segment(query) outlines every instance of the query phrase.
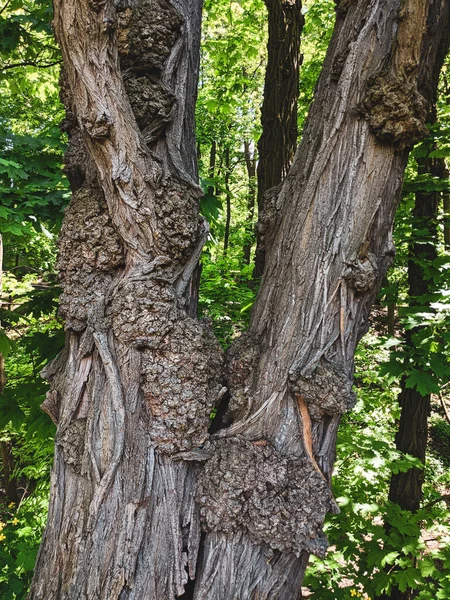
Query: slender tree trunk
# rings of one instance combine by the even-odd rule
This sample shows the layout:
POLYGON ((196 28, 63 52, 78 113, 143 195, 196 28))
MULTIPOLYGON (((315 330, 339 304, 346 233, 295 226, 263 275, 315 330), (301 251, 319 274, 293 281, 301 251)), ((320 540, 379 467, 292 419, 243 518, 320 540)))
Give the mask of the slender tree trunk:
MULTIPOLYGON (((214 139, 211 144, 209 163, 209 178, 214 181, 215 176, 216 158, 217 148, 217 144, 214 139)), ((216 190, 214 185, 210 185, 208 189, 208 195, 215 195, 216 190)))
POLYGON ((197 600, 296 600, 310 552, 323 556, 327 544, 321 529, 326 512, 336 508, 329 488, 339 416, 354 402, 351 391, 354 349, 366 327, 370 306, 393 252, 390 234, 409 146, 424 134, 430 74, 436 70, 435 44, 448 25, 448 3, 444 0, 381 1, 340 2, 336 27, 302 143, 280 194, 273 201, 266 270, 248 333, 231 348, 226 369, 231 426, 208 439, 209 413, 223 393, 221 350, 206 326, 186 314, 192 300, 187 291, 207 229, 198 215, 193 119, 201 3, 190 0, 118 0, 116 13, 112 3, 104 0, 55 0, 55 29, 64 58, 63 94, 68 114, 67 126, 71 143, 66 165, 74 193, 60 237, 61 309, 67 321, 67 348, 45 371, 52 384, 44 406, 58 424, 49 515, 29 599, 167 600, 182 595, 189 576, 196 583, 189 593, 197 600), (157 110, 144 100, 150 96, 158 102, 157 110))
POLYGON ((12 452, 12 447, 11 442, 3 441, 1 443, 1 451, 3 475, 4 482, 5 494, 8 503, 11 502, 18 504, 17 481, 13 475, 14 469, 14 458, 12 452))
POLYGON ((226 199, 226 216, 224 238, 224 256, 226 256, 228 252, 230 232, 231 218, 231 196, 230 183, 229 185, 231 171, 230 156, 230 151, 228 147, 224 150, 225 169, 224 184, 224 188, 226 199))
POLYGON ((253 228, 256 194, 256 161, 254 151, 249 141, 244 141, 244 154, 248 179, 247 212, 247 220, 245 230, 246 236, 243 251, 245 264, 250 264, 253 232, 253 228))
POLYGON ((254 277, 262 277, 265 262, 266 238, 268 223, 265 217, 264 194, 270 189, 280 184, 286 175, 292 162, 297 144, 298 131, 297 124, 297 109, 299 86, 299 72, 301 60, 300 49, 300 39, 304 21, 301 11, 301 0, 265 0, 268 12, 269 35, 268 40, 268 61, 265 78, 264 99, 261 113, 262 133, 258 145, 259 154, 257 172, 258 192, 257 197, 259 220, 257 231, 257 242, 254 277))

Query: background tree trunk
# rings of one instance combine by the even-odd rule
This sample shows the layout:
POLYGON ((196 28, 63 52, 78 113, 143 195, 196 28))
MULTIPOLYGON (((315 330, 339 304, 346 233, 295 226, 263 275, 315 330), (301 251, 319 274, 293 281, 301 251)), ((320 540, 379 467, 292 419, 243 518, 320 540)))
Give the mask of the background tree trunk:
POLYGON ((257 193, 257 200, 260 222, 257 228, 257 242, 254 277, 262 277, 265 261, 267 224, 264 218, 264 194, 270 189, 280 184, 286 175, 292 162, 297 144, 298 131, 297 122, 297 110, 299 87, 299 72, 301 60, 300 49, 301 32, 304 24, 301 0, 265 0, 268 12, 268 61, 265 78, 264 100, 261 112, 262 134, 258 142, 257 193))
POLYGON ((244 155, 248 179, 249 180, 247 198, 247 224, 245 229, 246 233, 245 243, 243 248, 244 260, 246 264, 250 264, 251 256, 253 225, 255 209, 256 191, 256 163, 255 152, 252 144, 248 141, 244 141, 244 155))

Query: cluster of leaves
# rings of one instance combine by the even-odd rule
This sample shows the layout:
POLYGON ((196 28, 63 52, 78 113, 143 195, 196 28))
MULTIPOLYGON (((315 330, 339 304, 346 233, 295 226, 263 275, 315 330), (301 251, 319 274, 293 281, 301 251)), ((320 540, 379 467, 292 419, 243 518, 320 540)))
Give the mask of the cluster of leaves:
POLYGON ((305 582, 312 594, 311 599, 330 600, 350 600, 358 592, 361 597, 374 598, 382 593, 389 594, 394 587, 404 592, 406 588, 416 589, 420 600, 447 598, 450 587, 450 528, 449 524, 450 511, 445 501, 441 501, 441 491, 450 485, 450 478, 439 457, 430 457, 427 463, 423 506, 417 513, 411 513, 388 501, 387 496, 391 474, 406 471, 411 468, 424 468, 415 457, 400 454, 395 448, 394 440, 399 412, 397 397, 400 390, 398 379, 395 385, 386 385, 386 379, 380 375, 380 363, 385 364, 389 357, 389 350, 381 338, 372 334, 365 337, 358 350, 356 388, 359 400, 352 412, 345 416, 339 433, 333 488, 341 513, 330 517, 325 527, 331 547, 324 562, 313 557, 305 582), (387 521, 390 528, 384 528, 387 521))
POLYGON ((6 386, 0 395, 0 441, 11 449, 13 472, 8 477, 17 498, 14 502, 4 493, 0 498, 0 596, 5 599, 24 598, 31 580, 35 559, 45 523, 49 488, 49 472, 53 455, 54 426, 49 417, 39 409, 49 387, 39 374, 44 365, 58 353, 63 343, 62 323, 55 318, 58 290, 55 281, 54 266, 56 254, 55 241, 68 195, 66 181, 62 173, 62 160, 65 143, 58 126, 64 114, 59 101, 57 80, 60 58, 51 33, 51 3, 47 0, 9 0, 0 9, 0 229, 3 250, 3 271, 0 310, 0 368, 5 370, 6 386))

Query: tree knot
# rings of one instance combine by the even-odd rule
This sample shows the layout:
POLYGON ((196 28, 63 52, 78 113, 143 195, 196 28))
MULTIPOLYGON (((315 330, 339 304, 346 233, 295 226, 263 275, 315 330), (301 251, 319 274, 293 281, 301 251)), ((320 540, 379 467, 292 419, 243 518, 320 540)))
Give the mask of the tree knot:
POLYGON ((359 107, 359 111, 363 114, 368 121, 371 131, 381 140, 393 144, 397 151, 401 151, 412 146, 418 141, 427 136, 429 132, 425 125, 428 109, 426 100, 418 91, 415 79, 408 74, 414 72, 413 65, 409 65, 403 73, 396 75, 390 72, 377 74, 369 78, 366 89, 364 98, 359 107))
POLYGON ((344 278, 353 289, 358 293, 362 293, 371 289, 374 287, 377 280, 378 274, 377 257, 368 251, 363 257, 359 257, 355 260, 347 264, 347 269, 344 274, 344 278))

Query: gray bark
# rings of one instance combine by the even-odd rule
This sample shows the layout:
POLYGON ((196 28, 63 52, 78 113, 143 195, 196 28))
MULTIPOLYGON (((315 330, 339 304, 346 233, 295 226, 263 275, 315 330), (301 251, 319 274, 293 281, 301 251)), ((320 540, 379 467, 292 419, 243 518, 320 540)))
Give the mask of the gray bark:
POLYGON ((211 442, 212 459, 200 476, 199 497, 204 525, 208 531, 195 598, 236 599, 297 599, 308 552, 323 556, 327 546, 321 530, 326 511, 336 509, 329 486, 334 459, 336 434, 341 414, 353 406, 352 384, 355 346, 366 330, 371 304, 394 253, 391 232, 409 147, 426 133, 425 121, 436 69, 436 59, 431 38, 448 32, 448 3, 442 1, 413 0, 406 2, 365 0, 338 3, 337 21, 302 142, 281 191, 272 201, 273 234, 269 237, 266 269, 247 333, 228 354, 229 415, 234 424, 218 433, 219 439, 211 442), (282 572, 276 572, 272 553, 284 561, 282 572), (245 583, 253 572, 252 587, 245 583), (265 560, 255 559, 266 551, 265 560))
POLYGON ((194 467, 170 456, 196 447, 207 439, 211 413, 220 389, 221 349, 206 326, 187 315, 193 313, 188 289, 208 227, 198 216, 200 189, 196 183, 194 108, 198 70, 201 1, 180 0, 149 0, 122 2, 55 0, 54 28, 65 60, 61 93, 67 109, 66 128, 71 136, 66 167, 74 195, 66 213, 59 243, 59 264, 62 286, 61 311, 67 322, 66 350, 44 371, 52 386, 43 407, 58 423, 48 523, 38 559, 29 599, 164 599, 182 595, 188 576, 194 578, 200 535, 199 514, 194 502, 195 486, 194 467))
POLYGON ((200 2, 189 0, 131 0, 114 3, 103 0, 55 0, 55 30, 64 58, 63 94, 71 143, 66 161, 73 192, 60 237, 61 309, 67 323, 66 350, 44 371, 52 386, 43 407, 58 424, 49 516, 29 599, 167 600, 183 594, 187 578, 195 579, 194 597, 199 600, 298 599, 309 552, 323 556, 327 548, 321 525, 328 510, 336 510, 330 487, 336 433, 341 413, 352 405, 353 351, 366 326, 371 303, 393 253, 390 232, 409 146, 423 135, 427 103, 417 86, 424 60, 431 69, 434 56, 425 56, 427 15, 436 9, 441 24, 444 0, 393 0, 388 6, 380 0, 340 1, 337 23, 303 141, 290 174, 273 204, 266 272, 248 331, 229 351, 226 370, 231 426, 208 438, 209 413, 222 395, 222 352, 207 327, 192 317, 192 299, 187 292, 208 227, 198 216, 193 115, 197 73, 200 2))

